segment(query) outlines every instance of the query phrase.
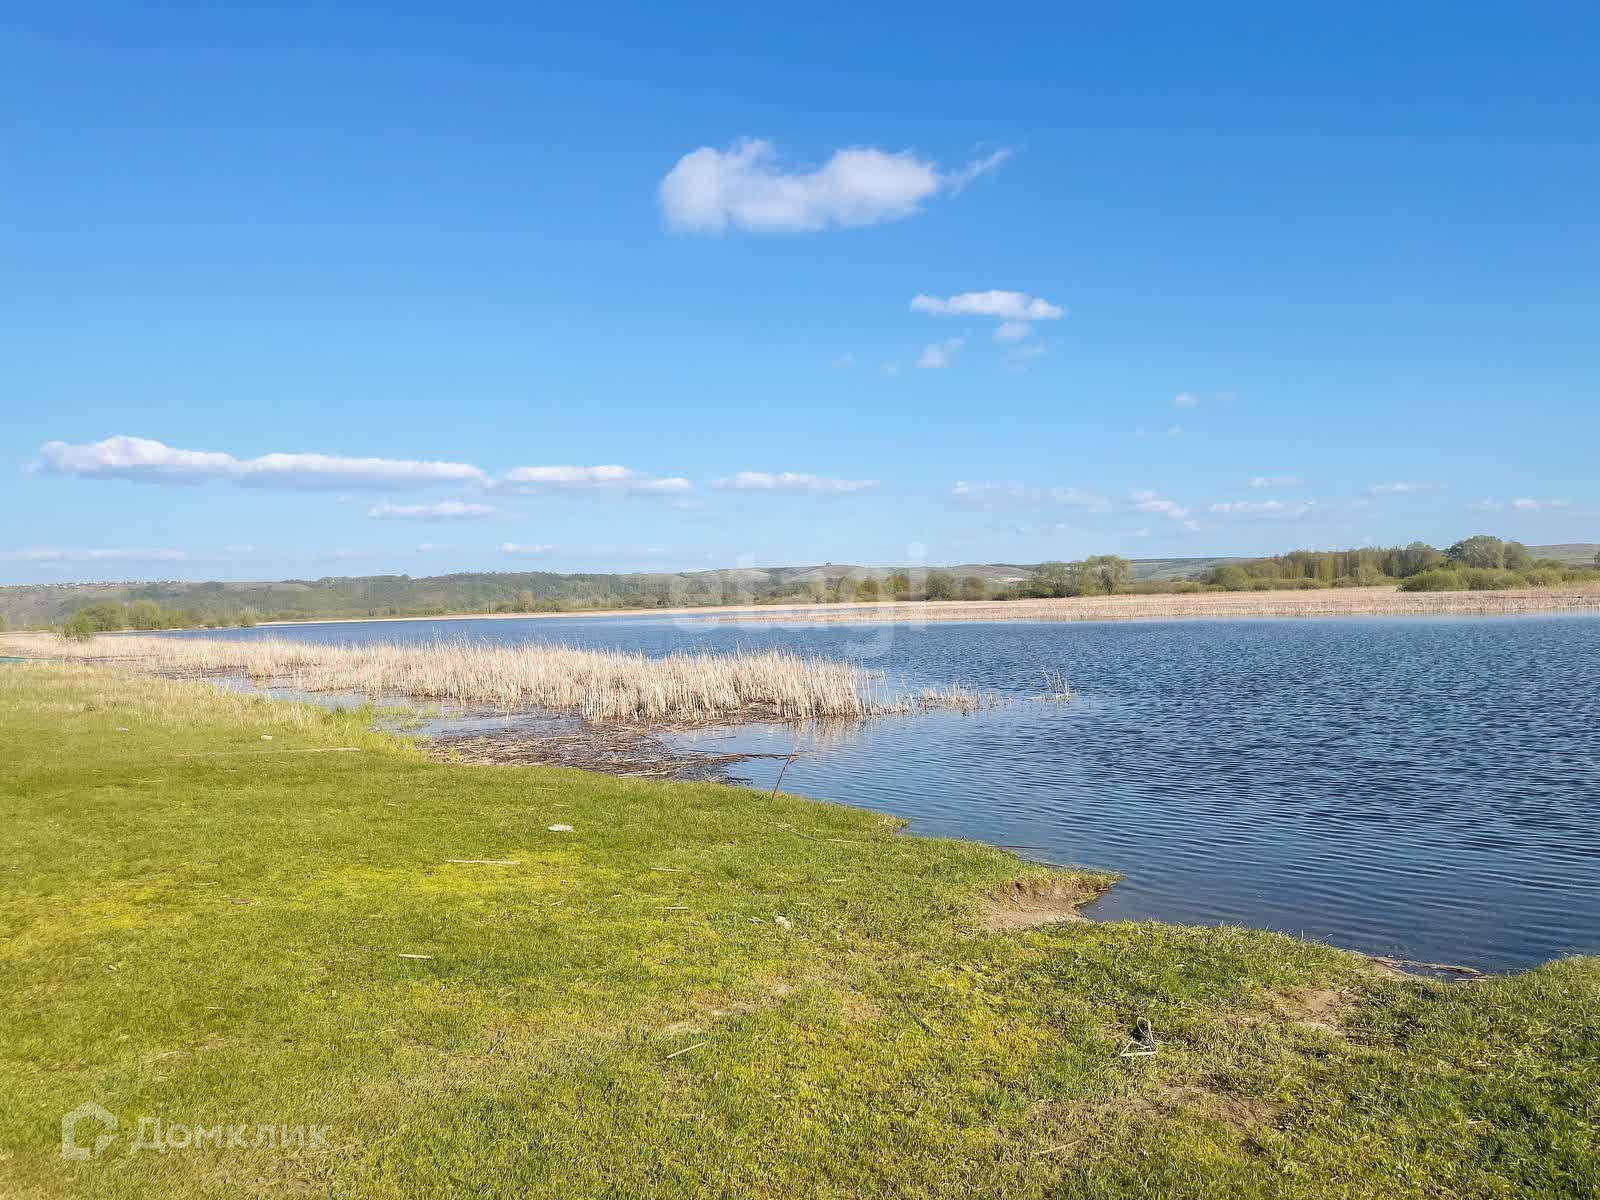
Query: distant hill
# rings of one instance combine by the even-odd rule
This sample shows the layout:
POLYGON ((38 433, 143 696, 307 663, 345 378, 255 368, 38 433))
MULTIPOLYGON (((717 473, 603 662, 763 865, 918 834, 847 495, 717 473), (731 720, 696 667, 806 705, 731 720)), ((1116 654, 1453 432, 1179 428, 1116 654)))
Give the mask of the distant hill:
MULTIPOLYGON (((799 601, 837 597, 839 580, 885 579, 900 568, 827 563, 801 567, 747 568, 685 573, 565 574, 546 572, 465 573, 427 577, 392 575, 244 582, 136 582, 0 586, 0 619, 13 628, 56 624, 75 611, 95 603, 150 600, 164 609, 184 610, 230 618, 247 611, 259 620, 486 612, 512 607, 533 611, 583 610, 610 607, 659 607, 744 602, 799 601)), ((975 577, 992 590, 1031 580, 1039 564, 963 564, 943 569, 960 580, 975 577)), ((1136 580, 1182 578, 1233 559, 1197 558, 1134 560, 1136 580)))
POLYGON ((1528 546, 1530 553, 1536 558, 1550 558, 1572 566, 1593 566, 1596 562, 1596 555, 1600 553, 1600 543, 1568 543, 1564 544, 1540 545, 1528 546))
MULTIPOLYGON (((826 563, 808 566, 771 568, 732 568, 722 571, 620 574, 531 572, 484 572, 425 577, 389 575, 246 582, 142 582, 0 586, 0 621, 13 628, 59 624, 66 616, 93 603, 149 600, 163 608, 231 621, 246 613, 257 620, 351 618, 394 615, 468 614, 501 611, 580 611, 607 608, 651 608, 742 603, 800 602, 840 598, 840 581, 883 580, 901 568, 826 563)), ((1233 556, 1131 560, 1135 582, 1196 578, 1218 566, 1251 561, 1233 556)), ((1033 579, 1040 564, 990 563, 943 567, 959 582, 975 576, 990 593, 1033 579)), ((1535 556, 1574 565, 1593 565, 1600 544, 1565 544, 1528 547, 1535 556)), ((853 598, 853 583, 844 589, 853 598)))

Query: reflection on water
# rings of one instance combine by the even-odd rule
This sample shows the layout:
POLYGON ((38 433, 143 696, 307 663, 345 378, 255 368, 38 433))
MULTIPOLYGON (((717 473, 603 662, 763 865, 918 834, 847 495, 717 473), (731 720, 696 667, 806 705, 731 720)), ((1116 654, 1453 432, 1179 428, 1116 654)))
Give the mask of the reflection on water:
MULTIPOLYGON (((1500 969, 1532 964, 1565 952, 1600 952, 1600 617, 1585 616, 1131 623, 939 623, 922 627, 774 626, 618 618, 372 623, 231 631, 224 636, 279 634, 317 640, 537 639, 659 653, 684 648, 788 647, 835 657, 854 656, 912 686, 958 681, 1021 698, 1039 692, 1044 669, 1063 668, 1077 692, 1071 705, 1018 703, 979 713, 885 719, 847 730, 758 726, 682 737, 685 745, 715 736, 717 750, 797 753, 784 790, 906 815, 917 831, 987 840, 1048 861, 1122 871, 1126 879, 1093 907, 1093 916, 1260 925, 1376 952, 1500 969)), ((771 787, 780 763, 753 759, 736 772, 758 787, 771 787)))

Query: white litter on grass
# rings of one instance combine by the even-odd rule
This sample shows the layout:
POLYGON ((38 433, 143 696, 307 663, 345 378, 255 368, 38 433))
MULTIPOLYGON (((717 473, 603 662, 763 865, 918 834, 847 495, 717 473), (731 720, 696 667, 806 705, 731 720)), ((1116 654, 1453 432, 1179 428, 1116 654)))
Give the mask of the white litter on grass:
POLYGON ((266 740, 268 741, 273 740, 273 735, 261 735, 261 740, 266 740))
POLYGON ((551 832, 575 832, 574 827, 567 824, 553 824, 547 828, 551 832))
POLYGON ((780 915, 776 915, 774 919, 777 924, 784 930, 792 930, 792 922, 784 916, 780 915))

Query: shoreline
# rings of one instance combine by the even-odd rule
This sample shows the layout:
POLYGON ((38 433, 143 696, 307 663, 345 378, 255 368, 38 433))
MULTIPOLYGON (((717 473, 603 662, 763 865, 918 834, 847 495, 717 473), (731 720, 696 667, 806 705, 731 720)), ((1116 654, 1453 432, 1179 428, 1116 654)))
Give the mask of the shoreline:
POLYGON ((1600 612, 1600 586, 1576 585, 1551 588, 1472 592, 1402 592, 1392 586, 1352 588, 1077 597, 999 601, 920 601, 602 609, 567 612, 467 614, 424 616, 348 617, 258 622, 255 629, 362 623, 684 617, 706 618, 729 623, 801 623, 1055 620, 1059 621, 1126 621, 1180 619, 1245 619, 1271 617, 1503 615, 1600 612))
POLYGON ((0 1118, 0 1192, 65 1196, 97 1166, 62 1175, 60 1115, 88 1097, 123 1123, 106 1194, 207 1197, 225 1170, 259 1191, 442 1193, 471 1182, 483 1196, 596 1195, 621 1180, 641 1194, 732 1194, 755 1171, 772 1196, 1141 1195, 1156 1181, 1193 1181, 1178 1194, 1280 1193, 1284 1161, 1296 1164, 1296 1195, 1580 1195, 1597 1167, 1586 1100, 1599 1084, 1600 959, 1579 956, 1457 985, 1407 975, 1370 956, 1263 930, 1072 918, 1108 881, 1101 872, 1047 868, 982 842, 913 835, 877 811, 800 797, 537 768, 448 767, 367 726, 366 714, 269 701, 91 667, 53 664, 0 672, 0 737, 18 777, 4 914, 13 933, 3 1013, 19 1051, 0 1063, 15 1103, 0 1118), (226 1157, 216 1134, 203 1149, 195 1134, 248 1117, 247 1132, 312 1125, 330 1153, 226 1157), (159 1119, 176 1154, 132 1155, 127 1146, 159 1119))

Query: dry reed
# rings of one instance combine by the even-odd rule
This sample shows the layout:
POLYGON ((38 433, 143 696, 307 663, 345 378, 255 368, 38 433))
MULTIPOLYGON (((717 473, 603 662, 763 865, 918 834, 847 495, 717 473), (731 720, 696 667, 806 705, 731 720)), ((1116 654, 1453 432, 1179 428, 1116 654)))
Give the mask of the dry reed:
POLYGON ((815 606, 765 607, 732 613, 707 609, 710 619, 729 622, 782 623, 985 621, 1112 621, 1217 618, 1368 616, 1510 615, 1523 613, 1600 611, 1600 585, 1574 584, 1548 588, 1447 593, 1401 592, 1391 586, 1269 591, 1123 595, 984 601, 869 603, 815 606))
POLYGON ((994 703, 992 695, 958 686, 908 693, 887 689, 881 676, 852 664, 780 651, 742 652, 729 655, 679 652, 662 657, 539 643, 505 646, 460 641, 413 645, 397 644, 329 645, 278 638, 200 639, 108 634, 83 643, 38 636, 0 637, 0 645, 22 656, 121 663, 168 676, 243 675, 258 684, 273 684, 310 692, 355 692, 371 698, 398 697, 515 711, 529 708, 579 715, 593 722, 685 726, 716 721, 761 719, 786 721, 865 717, 936 709, 974 710, 994 703))

